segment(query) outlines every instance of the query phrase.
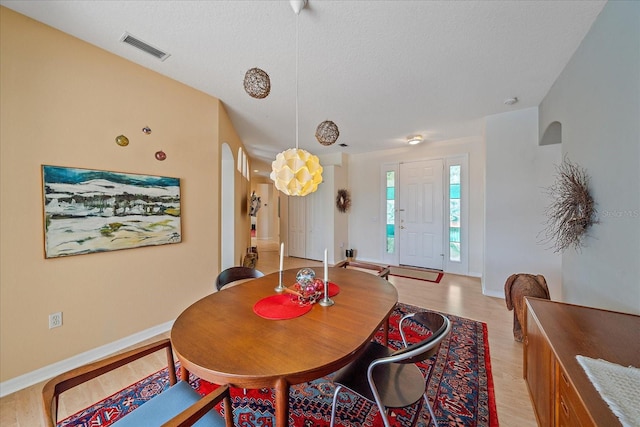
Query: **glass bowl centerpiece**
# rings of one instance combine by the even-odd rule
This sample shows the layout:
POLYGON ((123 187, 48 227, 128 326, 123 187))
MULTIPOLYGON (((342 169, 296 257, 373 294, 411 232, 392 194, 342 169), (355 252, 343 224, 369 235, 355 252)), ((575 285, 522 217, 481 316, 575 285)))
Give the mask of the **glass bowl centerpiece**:
POLYGON ((315 277, 315 271, 310 268, 302 268, 296 275, 296 283, 285 290, 291 294, 292 301, 294 301, 301 305, 306 305, 313 304, 319 300, 322 296, 324 285, 323 281, 320 279, 315 277))

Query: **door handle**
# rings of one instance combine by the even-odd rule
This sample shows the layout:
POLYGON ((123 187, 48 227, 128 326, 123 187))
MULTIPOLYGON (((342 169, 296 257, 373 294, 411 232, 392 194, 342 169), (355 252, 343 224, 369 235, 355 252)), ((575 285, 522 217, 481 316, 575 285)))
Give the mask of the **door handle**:
POLYGON ((404 226, 400 226, 400 229, 405 229, 405 227, 404 226))

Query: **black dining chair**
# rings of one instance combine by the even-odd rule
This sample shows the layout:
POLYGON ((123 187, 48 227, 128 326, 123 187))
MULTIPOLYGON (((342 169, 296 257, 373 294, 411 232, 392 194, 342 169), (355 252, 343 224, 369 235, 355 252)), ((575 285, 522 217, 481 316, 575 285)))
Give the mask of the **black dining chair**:
POLYGON ((446 316, 432 312, 419 312, 406 315, 400 319, 399 326, 404 346, 396 351, 373 341, 369 342, 360 357, 338 371, 334 379, 335 389, 333 398, 330 427, 334 426, 338 394, 343 387, 377 405, 385 427, 391 427, 387 415, 387 409, 408 407, 416 403, 423 397, 435 427, 439 426, 426 394, 426 381, 416 363, 426 360, 437 354, 441 342, 451 332, 451 322, 446 316), (417 343, 408 343, 404 329, 404 322, 415 322, 421 327, 431 330, 431 334, 417 343))
POLYGON ((254 268, 247 267, 241 266, 234 266, 226 269, 219 273, 216 279, 216 288, 218 291, 227 285, 233 282, 240 280, 263 277, 264 275, 262 272, 254 268))

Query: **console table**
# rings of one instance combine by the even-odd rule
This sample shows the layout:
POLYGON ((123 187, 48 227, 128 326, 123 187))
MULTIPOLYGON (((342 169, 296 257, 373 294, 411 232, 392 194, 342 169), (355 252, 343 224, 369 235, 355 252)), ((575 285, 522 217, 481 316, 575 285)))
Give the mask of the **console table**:
POLYGON ((596 359, 601 359, 624 366, 640 366, 640 316, 527 297, 523 357, 523 371, 539 426, 620 426, 620 422, 597 391, 576 359, 576 354, 596 359))

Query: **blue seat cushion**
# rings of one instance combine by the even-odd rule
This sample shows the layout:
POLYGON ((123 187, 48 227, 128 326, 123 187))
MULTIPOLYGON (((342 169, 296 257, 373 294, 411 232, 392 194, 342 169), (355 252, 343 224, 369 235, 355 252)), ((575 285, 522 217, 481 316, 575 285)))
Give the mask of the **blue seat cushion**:
MULTIPOLYGON (((186 409, 202 398, 186 381, 179 381, 178 383, 152 398, 113 424, 113 427, 133 426, 137 427, 144 426, 160 426, 186 409)), ((215 410, 211 410, 193 425, 200 427, 210 426, 225 427, 225 421, 215 410)))

